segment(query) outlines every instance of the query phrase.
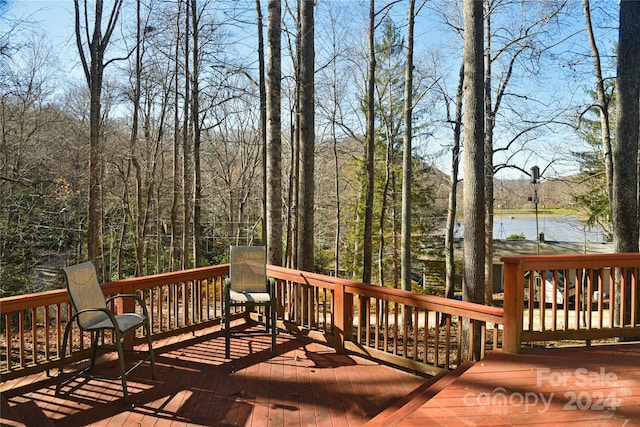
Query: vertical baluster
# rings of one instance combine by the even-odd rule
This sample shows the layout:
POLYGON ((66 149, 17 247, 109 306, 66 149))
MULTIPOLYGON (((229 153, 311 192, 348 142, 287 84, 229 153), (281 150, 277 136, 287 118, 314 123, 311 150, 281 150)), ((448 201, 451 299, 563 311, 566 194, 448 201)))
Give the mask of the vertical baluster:
POLYGON ((458 316, 457 329, 458 329, 457 334, 457 359, 459 363, 462 359, 462 333, 463 335, 462 326, 462 319, 458 316))
MULTIPOLYGON (((554 269, 553 273, 552 286, 552 323, 551 327, 553 331, 557 330, 557 304, 558 282, 558 271, 554 269)), ((565 288, 567 287, 565 283, 565 288)))
POLYGON ((32 365, 36 365, 38 361, 38 348, 39 346, 37 334, 37 307, 33 307, 31 310, 31 322, 32 356, 32 365))
POLYGON ((22 309, 19 313, 19 367, 25 367, 25 353, 24 355, 25 348, 24 331, 25 325, 24 312, 22 309))
POLYGON ((449 369, 450 363, 451 338, 451 316, 447 315, 445 318, 445 369, 449 369))
POLYGON ((530 271, 529 277, 528 300, 528 323, 527 330, 532 331, 534 322, 534 312, 535 288, 534 290, 535 284, 535 271, 530 271))
POLYGON ((383 337, 384 351, 387 352, 389 351, 389 315, 390 305, 388 301, 383 301, 384 314, 383 337))
POLYGON ((424 310, 424 315, 423 338, 423 355, 424 353, 423 363, 427 364, 428 362, 429 339, 429 312, 428 310, 424 310))
POLYGON ((541 270, 543 271, 539 271, 540 288, 539 289, 539 311, 540 331, 545 331, 545 324, 546 318, 545 320, 546 308, 546 270, 541 270))
POLYGON ((366 298, 366 302, 365 307, 366 311, 365 316, 366 321, 365 334, 365 338, 364 345, 368 347, 368 346, 370 346, 371 339, 370 341, 371 333, 371 300, 370 298, 366 298))
POLYGON ((596 275, 596 279, 598 283, 598 327, 603 329, 603 314, 604 296, 605 290, 604 292, 603 270, 599 268, 596 275))
MULTIPOLYGON (((481 347, 480 349, 481 353, 480 357, 481 359, 485 357, 486 349, 486 325, 483 321, 481 324, 481 347)), ((555 302, 555 298, 554 296, 554 300, 555 302)))
POLYGON ((43 318, 44 326, 44 360, 47 361, 50 359, 50 331, 49 306, 44 306, 44 320, 43 318))
POLYGON ((374 348, 379 349, 380 343, 380 331, 382 322, 381 313, 381 300, 377 298, 375 300, 375 309, 374 314, 375 318, 374 331, 374 348))
POLYGON ((413 310, 413 335, 412 358, 414 360, 418 360, 417 354, 418 352, 418 346, 419 334, 418 336, 419 328, 419 311, 416 307, 413 310))
POLYGON ((593 299, 594 285, 593 287, 594 279, 594 275, 595 271, 592 269, 590 269, 585 272, 586 273, 587 285, 586 305, 585 309, 586 313, 586 325, 587 329, 592 329, 592 315, 593 299))
POLYGON ((434 366, 438 367, 439 365, 439 348, 440 322, 440 318, 441 314, 440 312, 436 312, 435 318, 434 333, 434 366))
POLYGON ((572 271, 575 275, 576 284, 575 289, 575 305, 574 309, 575 321, 575 329, 580 329, 581 325, 580 318, 581 311, 580 308, 582 304, 583 295, 582 294, 582 277, 583 279, 582 271, 578 269, 572 269, 572 271))
POLYGON ((393 337, 393 350, 392 354, 397 355, 398 353, 398 341, 399 335, 398 337, 399 321, 399 308, 398 303, 393 303, 394 309, 394 314, 393 337))
POLYGON ((636 269, 630 268, 626 269, 628 274, 628 279, 630 284, 631 292, 631 316, 630 323, 632 327, 637 326, 638 297, 638 267, 634 268, 636 269))
POLYGON ((402 317, 403 323, 402 330, 400 331, 402 338, 402 354, 405 358, 408 356, 407 351, 408 351, 409 321, 409 309, 406 304, 402 304, 402 317))
POLYGON ((569 306, 570 294, 571 282, 568 270, 564 270, 563 272, 565 284, 564 283, 563 310, 563 329, 568 331, 569 327, 569 306))
POLYGON ((5 334, 6 334, 7 352, 7 369, 11 372, 12 364, 12 358, 13 350, 12 335, 11 331, 12 327, 11 320, 11 313, 5 313, 5 325, 6 329, 5 334))
POLYGON ((624 268, 619 267, 617 269, 619 273, 620 279, 620 313, 619 324, 621 327, 625 327, 627 323, 626 324, 625 314, 627 303, 628 296, 627 293, 627 284, 625 272, 624 268))
POLYGON ((57 304, 56 305, 55 315, 56 323, 55 321, 56 327, 56 354, 59 358, 61 355, 62 337, 61 330, 62 332, 61 323, 61 304, 59 303, 57 304))

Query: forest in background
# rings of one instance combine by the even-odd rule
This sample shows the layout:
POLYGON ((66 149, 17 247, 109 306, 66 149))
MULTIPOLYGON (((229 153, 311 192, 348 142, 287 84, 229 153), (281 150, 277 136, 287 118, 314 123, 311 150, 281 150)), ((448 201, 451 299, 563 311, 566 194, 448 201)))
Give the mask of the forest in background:
MULTIPOLYGON (((259 55, 255 47, 262 24, 259 11, 251 2, 202 1, 140 2, 117 20, 105 65, 100 122, 99 214, 101 275, 104 280, 225 262, 229 244, 258 244, 264 242, 264 145, 260 114, 259 55)), ((4 24, 0 38, 2 69, 2 130, 0 176, 1 283, 3 296, 34 291, 31 275, 37 265, 87 260, 90 141, 90 96, 86 81, 65 79, 55 49, 30 18, 6 20, 11 1, 2 5, 4 24)), ((577 156, 577 144, 566 144, 565 134, 590 139, 577 117, 598 119, 575 83, 587 77, 584 66, 591 56, 579 2, 511 2, 489 1, 492 69, 485 82, 492 93, 487 108, 493 139, 491 177, 503 169, 519 170, 524 175, 537 160, 548 178, 560 174, 570 163, 582 184, 601 170, 577 156), (559 93, 547 76, 555 74, 563 77, 557 85, 568 89, 559 93), (555 145, 544 139, 560 134, 555 145)), ((358 2, 318 2, 316 13, 314 223, 316 270, 358 277, 361 273, 365 182, 367 95, 366 7, 358 2)), ((455 1, 421 2, 416 16, 433 16, 431 37, 425 37, 414 68, 412 178, 412 244, 417 255, 425 237, 446 219, 450 178, 436 167, 456 160, 455 141, 458 74, 463 40, 460 3, 455 1)), ((376 221, 372 237, 379 269, 374 276, 377 284, 397 282, 399 266, 403 118, 405 49, 403 2, 383 2, 377 8, 375 33, 376 73, 373 215, 376 221)), ((299 2, 283 2, 282 175, 283 264, 295 266, 299 136, 297 93, 299 2)), ((606 49, 603 55, 606 73, 615 74, 610 30, 617 24, 616 8, 599 5, 596 10, 606 49)), ((587 217, 606 221, 607 212, 596 212, 585 202, 587 217)), ((585 146, 598 164, 601 148, 585 146)), ((588 187, 602 192, 602 181, 588 187)))

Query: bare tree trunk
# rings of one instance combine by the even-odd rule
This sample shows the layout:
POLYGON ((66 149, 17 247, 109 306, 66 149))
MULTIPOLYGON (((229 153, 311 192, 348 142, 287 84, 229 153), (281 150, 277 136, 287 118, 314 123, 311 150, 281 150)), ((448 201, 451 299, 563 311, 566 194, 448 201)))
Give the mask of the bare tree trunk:
POLYGON ((178 11, 176 19, 176 42, 174 56, 175 65, 173 79, 175 83, 174 99, 173 106, 174 111, 173 138, 173 153, 172 157, 173 171, 172 203, 170 213, 171 229, 170 258, 170 271, 174 271, 181 263, 177 262, 179 256, 178 252, 180 247, 178 239, 179 225, 178 221, 179 209, 179 197, 181 177, 180 162, 179 120, 179 52, 181 28, 181 7, 183 3, 179 0, 178 5, 178 11))
POLYGON ((411 291, 411 224, 412 220, 411 209, 411 204, 412 190, 411 186, 412 172, 412 127, 413 105, 413 60, 415 9, 415 0, 409 0, 408 11, 407 46, 405 70, 404 107, 403 164, 402 180, 401 235, 401 277, 402 289, 411 291))
MULTIPOLYGON (((401 286, 400 279, 401 274, 400 247, 398 243, 401 238, 398 227, 398 203, 397 196, 398 192, 396 172, 392 170, 391 179, 391 210, 392 240, 391 244, 392 246, 392 280, 394 288, 398 288, 401 286)), ((408 285, 411 287, 411 280, 408 285)))
MULTIPOLYGON (((493 181, 494 178, 493 173, 494 168, 493 159, 493 131, 495 124, 495 118, 492 109, 492 64, 491 57, 492 53, 491 48, 491 13, 487 13, 485 19, 485 36, 486 42, 484 52, 484 81, 485 117, 486 123, 484 141, 485 145, 484 150, 484 159, 485 221, 485 258, 484 262, 485 274, 484 299, 487 304, 492 305, 493 295, 493 213, 494 208, 493 203, 494 192, 493 181)), ((485 10, 490 11, 490 0, 485 0, 485 10)))
POLYGON ((382 199, 380 209, 380 214, 378 226, 379 241, 378 260, 378 278, 380 286, 384 286, 385 274, 384 268, 385 250, 385 222, 388 203, 388 197, 391 180, 391 171, 393 160, 393 147, 392 132, 389 128, 393 125, 389 123, 387 125, 387 143, 385 159, 385 179, 382 191, 382 199))
POLYGON ((268 184, 266 190, 267 218, 267 261, 273 265, 282 265, 282 200, 281 149, 281 116, 280 112, 281 104, 281 0, 268 0, 268 30, 267 43, 268 65, 266 86, 267 92, 267 117, 268 121, 267 142, 267 180, 268 184))
POLYGON ((447 215, 447 224, 446 228, 447 232, 445 240, 446 256, 445 262, 446 266, 446 298, 453 298, 455 293, 455 268, 454 245, 454 234, 456 221, 457 207, 457 196, 460 144, 462 119, 463 97, 464 71, 464 62, 460 67, 458 87, 456 93, 456 107, 453 131, 452 164, 450 180, 450 186, 447 215))
POLYGON ((369 52, 367 102, 367 117, 366 166, 365 210, 363 241, 363 271, 362 282, 371 284, 372 255, 373 202, 374 182, 374 149, 375 127, 375 71, 376 67, 375 44, 375 0, 370 0, 369 15, 369 22, 368 45, 369 52))
POLYGON ((266 114, 266 99, 265 76, 264 46, 263 27, 263 17, 261 9, 260 0, 256 0, 256 13, 258 40, 258 61, 259 83, 260 111, 260 134, 262 161, 262 243, 266 243, 266 188, 267 184, 266 159, 266 123, 267 119, 266 114))
POLYGON ((192 156, 192 146, 189 117, 190 117, 190 68, 189 47, 190 20, 189 1, 185 1, 185 17, 184 60, 183 64, 184 70, 184 101, 182 142, 183 148, 183 195, 183 214, 182 269, 189 269, 189 258, 191 238, 191 210, 192 188, 191 166, 192 156))
MULTIPOLYGON (((485 257, 484 240, 484 221, 485 217, 484 188, 484 125, 483 54, 483 3, 475 0, 463 0, 464 22, 464 120, 465 142, 464 181, 464 217, 465 221, 464 234, 464 273, 463 300, 482 304, 484 299, 484 261, 485 257)), ((468 358, 479 359, 480 340, 479 327, 475 324, 472 341, 468 324, 462 344, 462 351, 468 358)))
POLYGON ((314 219, 315 191, 314 175, 315 165, 315 120, 314 101, 315 97, 314 80, 315 49, 314 44, 314 0, 302 0, 301 7, 300 66, 300 94, 299 98, 300 122, 299 132, 300 136, 300 168, 299 215, 298 268, 304 271, 314 271, 314 250, 315 246, 314 231, 315 217, 314 219))
POLYGON ((89 168, 89 198, 88 221, 88 258, 100 269, 99 257, 102 239, 101 230, 102 219, 100 175, 102 169, 101 122, 102 118, 101 107, 101 100, 105 53, 111 37, 117 23, 123 0, 115 0, 104 34, 102 33, 103 11, 103 0, 96 0, 93 20, 94 26, 91 38, 85 41, 90 57, 87 61, 82 39, 82 34, 89 34, 90 28, 82 29, 83 23, 89 24, 89 13, 87 0, 83 2, 84 17, 81 17, 79 0, 74 0, 76 43, 90 94, 90 145, 89 168))
POLYGON ((604 80, 602 74, 601 64, 599 52, 595 38, 591 21, 590 4, 590 0, 583 0, 583 11, 585 18, 587 33, 591 49, 591 53, 594 61, 594 71, 596 82, 596 89, 601 126, 601 137, 604 155, 607 186, 607 193, 609 201, 609 206, 612 206, 613 186, 613 174, 612 151, 610 134, 609 105, 609 101, 605 93, 604 80))
POLYGON ((199 74, 200 70, 199 33, 199 22, 197 4, 197 0, 191 0, 192 34, 192 40, 193 44, 192 49, 193 70, 191 80, 192 87, 191 91, 192 93, 191 98, 192 102, 191 111, 191 126, 193 138, 193 180, 194 184, 193 201, 193 250, 195 267, 200 267, 202 264, 202 237, 201 214, 201 203, 202 185, 200 157, 201 131, 199 113, 199 74))
MULTIPOLYGON (((618 75, 616 87, 617 100, 616 111, 617 116, 616 131, 616 141, 613 151, 613 204, 611 208, 612 213, 615 248, 616 252, 638 252, 639 247, 638 200, 638 156, 640 133, 640 82, 637 77, 640 66, 640 1, 620 1, 620 20, 617 58, 618 62, 618 75)), ((621 282, 617 276, 616 302, 617 320, 624 316, 622 324, 626 324, 631 317, 631 311, 640 309, 632 307, 629 300, 623 308, 620 300, 621 282)), ((631 280, 626 280, 626 295, 631 295, 631 280)), ((618 272, 619 275, 626 272, 618 272)))

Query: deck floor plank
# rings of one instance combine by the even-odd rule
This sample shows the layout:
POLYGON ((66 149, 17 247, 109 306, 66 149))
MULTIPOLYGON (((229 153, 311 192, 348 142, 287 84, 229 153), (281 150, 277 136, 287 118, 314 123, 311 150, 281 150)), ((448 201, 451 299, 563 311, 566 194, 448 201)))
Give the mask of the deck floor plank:
POLYGON ((412 413, 406 414, 398 426, 436 425, 454 426, 459 425, 598 425, 606 426, 640 425, 640 344, 617 344, 589 347, 542 349, 529 349, 517 355, 495 351, 463 373, 458 379, 412 413))
MULTIPOLYGON (((425 383, 426 379, 359 356, 337 354, 333 349, 322 344, 296 339, 285 333, 279 334, 277 354, 271 357, 269 337, 233 338, 231 359, 224 359, 224 337, 217 327, 203 332, 168 338, 156 343, 157 379, 152 379, 148 363, 132 373, 128 382, 132 406, 124 403, 119 381, 77 380, 66 386, 62 395, 55 396, 56 379, 38 375, 0 383, 0 392, 13 408, 27 401, 35 403, 55 426, 112 426, 129 425, 152 426, 360 426, 425 383)), ((440 425, 558 425, 603 426, 640 425, 640 343, 585 348, 531 349, 519 355, 511 355, 496 351, 490 352, 484 360, 475 364, 424 403, 412 405, 410 412, 399 409, 391 424, 405 426, 440 425), (621 405, 614 408, 579 408, 600 397, 614 396, 621 405), (517 397, 538 396, 537 404, 524 405, 517 397), (546 407, 540 403, 540 397, 550 400, 546 407)), ((117 372, 117 365, 110 360, 98 367, 101 373, 112 375, 117 372)))

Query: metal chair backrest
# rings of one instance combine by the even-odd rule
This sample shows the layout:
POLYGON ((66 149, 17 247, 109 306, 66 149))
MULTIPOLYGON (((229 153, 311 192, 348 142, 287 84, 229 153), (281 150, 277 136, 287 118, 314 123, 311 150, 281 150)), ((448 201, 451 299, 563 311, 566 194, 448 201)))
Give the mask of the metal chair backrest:
POLYGON ((266 263, 266 248, 263 246, 231 246, 230 251, 230 274, 229 274, 231 290, 243 293, 266 292, 267 288, 266 263))
MULTIPOLYGON (((96 270, 94 265, 90 260, 83 263, 62 268, 64 274, 67 288, 73 307, 76 313, 87 309, 102 308, 106 308, 106 301, 101 288, 97 280, 96 270)), ((81 329, 88 329, 92 326, 104 320, 108 317, 104 312, 95 312, 81 313, 78 317, 78 323, 81 329)))

